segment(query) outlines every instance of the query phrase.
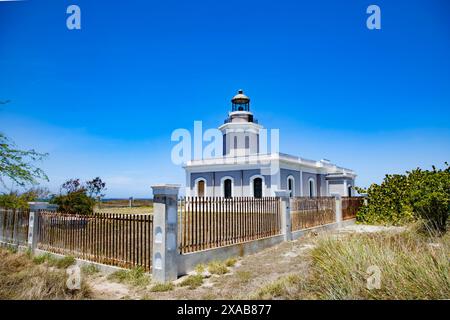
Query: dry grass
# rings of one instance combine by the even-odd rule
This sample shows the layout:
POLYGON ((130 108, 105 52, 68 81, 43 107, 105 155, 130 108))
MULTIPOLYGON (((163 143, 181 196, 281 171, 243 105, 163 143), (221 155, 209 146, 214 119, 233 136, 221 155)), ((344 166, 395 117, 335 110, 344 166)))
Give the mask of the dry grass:
POLYGON ((254 276, 251 271, 240 270, 236 272, 236 276, 240 284, 245 284, 249 282, 254 276))
POLYGON ((99 208, 97 207, 93 210, 97 213, 107 213, 128 214, 149 214, 153 213, 153 206, 142 206, 140 207, 103 207, 99 208))
POLYGON ((157 283, 153 285, 150 289, 151 292, 163 292, 170 291, 174 289, 174 284, 170 282, 166 282, 168 283, 157 283))
POLYGON ((237 258, 233 257, 234 258, 229 258, 224 262, 226 267, 233 267, 236 263, 238 260, 237 258))
POLYGON ((130 270, 120 270, 109 275, 108 279, 116 282, 128 284, 134 286, 141 287, 145 287, 150 283, 150 279, 149 275, 145 273, 144 269, 141 267, 137 267, 130 270))
POLYGON ((448 259, 450 252, 450 238, 448 234, 441 238, 420 235, 410 230, 400 233, 390 233, 354 234, 340 238, 325 236, 319 238, 317 245, 310 253, 311 264, 308 273, 280 278, 257 291, 251 298, 271 299, 373 299, 448 299, 450 295, 450 269, 448 259), (381 271, 380 288, 368 288, 367 280, 372 274, 367 269, 372 266, 376 266, 381 271))
POLYGON ((228 273, 229 270, 228 269, 225 263, 226 262, 212 261, 207 266, 208 272, 212 274, 222 275, 228 273))
POLYGON ((49 253, 46 253, 41 255, 33 257, 33 262, 36 264, 41 264, 45 263, 49 266, 58 268, 62 269, 63 268, 67 268, 75 263, 75 258, 72 256, 66 256, 62 258, 57 258, 49 253))
POLYGON ((16 300, 21 299, 43 300, 58 299, 84 299, 90 297, 90 290, 84 282, 82 281, 80 290, 69 290, 66 285, 67 277, 65 270, 52 267, 45 263, 45 264, 36 265, 26 253, 15 253, 0 247, 0 299, 12 299, 16 300))
POLYGON ((190 290, 191 289, 195 289, 199 287, 203 284, 203 276, 199 274, 195 275, 191 275, 184 279, 180 284, 180 286, 188 286, 190 290))

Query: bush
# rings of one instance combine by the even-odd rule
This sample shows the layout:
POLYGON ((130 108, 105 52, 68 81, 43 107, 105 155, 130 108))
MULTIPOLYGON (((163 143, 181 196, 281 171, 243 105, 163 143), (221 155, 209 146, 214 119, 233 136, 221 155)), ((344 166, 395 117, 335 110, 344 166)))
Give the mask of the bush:
POLYGON ((31 192, 27 192, 20 194, 16 191, 8 193, 0 194, 0 207, 11 209, 25 209, 29 208, 28 202, 37 200, 35 194, 31 192))
POLYGON ((360 208, 357 217, 358 221, 373 224, 380 224, 401 225, 414 221, 423 219, 429 227, 440 232, 444 232, 446 228, 446 222, 448 218, 450 210, 450 168, 446 162, 447 168, 443 170, 437 170, 433 167, 432 171, 426 170, 416 169, 403 175, 398 174, 392 175, 387 175, 380 185, 373 184, 366 190, 356 188, 361 193, 367 193, 368 197, 368 204, 360 208))
POLYGON ((50 201, 51 204, 57 204, 59 208, 57 209, 60 211, 71 214, 77 214, 86 215, 94 213, 95 200, 87 195, 85 189, 81 189, 70 193, 63 195, 54 196, 50 201))
POLYGON ((433 171, 421 171, 419 168, 411 173, 411 187, 410 202, 414 212, 418 218, 423 219, 427 227, 442 233, 446 231, 446 225, 450 209, 450 172, 448 167, 446 171, 437 170, 433 167, 433 171))

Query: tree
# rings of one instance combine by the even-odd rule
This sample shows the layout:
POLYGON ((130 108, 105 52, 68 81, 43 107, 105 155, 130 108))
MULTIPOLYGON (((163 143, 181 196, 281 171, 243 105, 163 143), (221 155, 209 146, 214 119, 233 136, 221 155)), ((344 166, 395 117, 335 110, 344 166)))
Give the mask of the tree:
POLYGON ((0 183, 5 187, 4 178, 9 178, 18 185, 22 187, 28 184, 37 184, 37 179, 42 179, 48 181, 48 178, 44 171, 35 165, 35 162, 40 161, 49 154, 43 153, 39 153, 32 149, 30 150, 21 150, 16 147, 14 143, 7 138, 3 133, 0 133, 0 183))
POLYGON ((48 189, 40 187, 32 188, 20 194, 18 191, 11 191, 7 193, 0 194, 0 207, 12 209, 28 209, 29 207, 28 202, 34 201, 46 198, 50 195, 48 189))
POLYGON ((92 180, 86 182, 86 189, 89 196, 97 198, 101 198, 105 195, 101 193, 106 190, 106 183, 102 181, 100 177, 97 177, 92 180))
POLYGON ((68 180, 62 184, 61 189, 66 191, 66 193, 72 193, 78 191, 82 189, 85 189, 83 185, 81 184, 80 179, 70 179, 68 180))
POLYGON ((79 214, 83 215, 92 214, 95 204, 95 200, 87 195, 84 189, 80 189, 69 193, 65 195, 61 195, 55 196, 50 200, 50 203, 58 205, 58 211, 71 214, 79 214))
POLYGON ((93 179, 93 180, 83 183, 78 179, 70 179, 63 183, 61 187, 61 191, 59 195, 54 195, 50 201, 50 203, 56 204, 60 207, 58 209, 63 212, 73 214, 91 214, 93 213, 96 200, 94 197, 99 197, 104 196, 100 193, 105 190, 106 185, 99 176, 93 179))

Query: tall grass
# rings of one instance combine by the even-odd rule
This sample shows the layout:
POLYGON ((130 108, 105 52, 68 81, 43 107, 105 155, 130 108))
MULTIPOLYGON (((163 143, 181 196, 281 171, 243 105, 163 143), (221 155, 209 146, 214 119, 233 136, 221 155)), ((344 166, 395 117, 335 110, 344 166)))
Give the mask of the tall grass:
POLYGON ((39 300, 62 299, 81 299, 90 297, 90 291, 86 284, 82 281, 80 290, 69 290, 66 285, 67 275, 63 269, 50 269, 47 264, 38 265, 32 261, 26 253, 14 253, 4 249, 0 248, 0 299, 27 299, 39 300))

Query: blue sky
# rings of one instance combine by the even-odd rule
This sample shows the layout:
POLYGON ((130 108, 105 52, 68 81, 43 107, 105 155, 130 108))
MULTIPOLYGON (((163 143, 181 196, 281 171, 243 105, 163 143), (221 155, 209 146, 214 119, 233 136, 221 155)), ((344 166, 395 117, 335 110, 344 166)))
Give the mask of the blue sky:
POLYGON ((45 184, 55 192, 64 180, 74 177, 85 179, 101 176, 107 183, 109 197, 146 197, 151 195, 151 185, 155 183, 184 183, 183 169, 171 164, 170 151, 174 144, 169 140, 173 130, 179 128, 193 129, 193 120, 202 120, 205 129, 221 125, 230 107, 229 100, 240 87, 252 98, 251 109, 266 128, 280 128, 281 151, 317 160, 323 158, 358 171, 357 185, 364 186, 381 181, 385 173, 401 172, 418 166, 427 167, 450 160, 450 3, 444 0, 388 1, 208 1, 43 1, 30 0, 22 2, 0 2, 0 100, 11 100, 10 104, 0 105, 0 129, 23 148, 33 148, 51 154, 42 164, 51 181, 45 184), (381 7, 382 29, 373 31, 366 29, 366 7, 375 3, 381 7), (81 30, 67 30, 66 25, 66 9, 72 3, 81 7, 81 30))

